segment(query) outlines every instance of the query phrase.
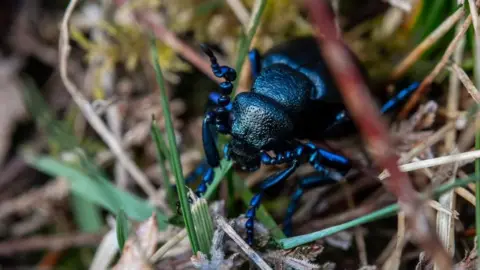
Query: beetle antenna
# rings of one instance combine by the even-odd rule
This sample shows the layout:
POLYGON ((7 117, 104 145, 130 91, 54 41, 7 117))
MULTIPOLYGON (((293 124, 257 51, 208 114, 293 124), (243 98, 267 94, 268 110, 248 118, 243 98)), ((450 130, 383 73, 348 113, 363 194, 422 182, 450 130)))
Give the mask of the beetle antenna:
POLYGON ((233 89, 233 82, 236 78, 236 70, 228 66, 219 66, 217 59, 211 49, 205 44, 201 44, 201 48, 205 54, 209 57, 211 63, 211 67, 213 72, 216 77, 225 79, 225 81, 220 84, 220 96, 214 100, 218 107, 214 109, 215 119, 216 117, 215 123, 217 127, 218 132, 226 134, 230 133, 229 116, 229 111, 231 104, 230 94, 232 93, 233 89))

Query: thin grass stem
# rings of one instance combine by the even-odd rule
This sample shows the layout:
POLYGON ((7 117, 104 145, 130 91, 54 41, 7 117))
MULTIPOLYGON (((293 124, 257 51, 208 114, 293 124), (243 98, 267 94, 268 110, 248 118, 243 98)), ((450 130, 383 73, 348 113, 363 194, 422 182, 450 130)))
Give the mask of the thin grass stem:
POLYGON ((195 230, 195 228, 189 202, 188 201, 186 188, 184 184, 184 180, 178 148, 177 148, 173 125, 167 97, 166 90, 162 73, 158 59, 158 53, 155 39, 151 37, 151 49, 153 64, 156 76, 157 82, 159 86, 161 95, 161 104, 163 111, 170 153, 170 162, 175 176, 177 191, 179 198, 183 216, 189 238, 192 248, 193 254, 196 254, 199 249, 199 244, 195 230))

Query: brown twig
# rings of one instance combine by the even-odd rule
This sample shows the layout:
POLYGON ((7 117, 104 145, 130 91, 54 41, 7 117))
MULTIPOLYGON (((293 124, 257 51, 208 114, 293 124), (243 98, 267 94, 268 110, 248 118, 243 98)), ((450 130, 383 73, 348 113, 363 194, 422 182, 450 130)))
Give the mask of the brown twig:
POLYGON ((75 234, 48 236, 34 236, 29 238, 10 240, 0 242, 0 256, 10 256, 17 253, 32 252, 42 250, 51 250, 58 251, 73 247, 96 246, 102 238, 102 234, 96 233, 73 233, 75 234))
POLYGON ((182 56, 189 62, 203 73, 218 83, 224 81, 220 78, 217 78, 213 73, 211 69, 210 65, 207 59, 201 56, 192 48, 176 36, 173 32, 169 31, 166 27, 159 23, 157 23, 146 14, 136 16, 138 21, 142 24, 148 27, 153 33, 156 37, 182 56))
POLYGON ((444 269, 450 269, 452 265, 451 259, 441 245, 434 230, 430 226, 425 210, 424 203, 413 188, 406 173, 400 171, 397 165, 398 158, 391 146, 390 140, 386 126, 380 118, 379 110, 374 106, 365 106, 365 104, 375 104, 369 94, 369 90, 341 40, 337 39, 334 22, 333 14, 326 1, 319 1, 311 0, 306 2, 312 19, 317 31, 317 36, 322 53, 333 75, 352 118, 359 128, 362 136, 369 146, 377 164, 390 172, 391 178, 384 182, 385 188, 396 196, 403 211, 413 237, 417 242, 439 265, 443 265, 444 269))

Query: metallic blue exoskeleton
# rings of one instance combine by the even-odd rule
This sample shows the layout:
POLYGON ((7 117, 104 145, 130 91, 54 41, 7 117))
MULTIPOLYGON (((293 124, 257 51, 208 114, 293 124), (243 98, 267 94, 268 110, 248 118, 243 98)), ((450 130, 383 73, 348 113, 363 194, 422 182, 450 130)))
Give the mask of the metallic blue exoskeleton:
MULTIPOLYGON (((203 179, 197 190, 198 195, 203 194, 213 179, 213 168, 219 166, 220 157, 216 145, 216 132, 231 135, 231 141, 224 147, 224 156, 230 159, 243 170, 255 171, 262 164, 288 164, 288 168, 270 176, 262 183, 260 192, 253 197, 246 215, 247 243, 253 244, 255 215, 266 189, 288 178, 300 164, 307 162, 313 166, 318 173, 301 181, 287 210, 284 228, 288 235, 292 229, 292 216, 305 189, 329 181, 340 181, 351 166, 350 161, 342 156, 317 147, 308 140, 319 140, 338 136, 352 127, 341 96, 329 71, 319 51, 315 38, 309 37, 287 42, 272 49, 262 57, 254 50, 249 54, 254 82, 250 92, 237 94, 232 102, 229 97, 233 89, 233 81, 237 78, 234 68, 219 65, 211 50, 205 46, 201 47, 210 58, 212 70, 217 77, 226 79, 220 85, 220 93, 212 93, 211 98, 217 105, 214 109, 207 112, 204 118, 202 132, 204 149, 208 166, 199 168, 196 173, 203 172, 203 179)), ((419 84, 414 84, 400 92, 382 107, 382 112, 388 112, 417 88, 419 84)))

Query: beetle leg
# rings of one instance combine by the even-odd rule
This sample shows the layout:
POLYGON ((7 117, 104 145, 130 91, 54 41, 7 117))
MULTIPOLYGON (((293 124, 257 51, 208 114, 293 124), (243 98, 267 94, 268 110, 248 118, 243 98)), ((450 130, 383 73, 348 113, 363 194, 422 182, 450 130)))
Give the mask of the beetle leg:
POLYGON ((292 197, 288 206, 286 215, 283 223, 283 227, 284 233, 289 237, 292 233, 292 224, 293 216, 297 208, 299 203, 302 196, 306 190, 317 186, 331 184, 338 181, 332 179, 329 174, 329 170, 324 170, 321 174, 317 174, 305 177, 299 183, 297 188, 292 197))
MULTIPOLYGON (((415 82, 407 87, 401 90, 391 98, 381 107, 380 112, 383 114, 387 113, 395 108, 399 104, 407 99, 419 86, 419 82, 415 82)), ((324 131, 326 132, 340 125, 348 122, 351 120, 346 110, 344 110, 337 114, 335 121, 324 131)))
POLYGON ((346 171, 342 172, 333 171, 327 168, 323 165, 321 163, 322 158, 327 159, 331 162, 345 166, 344 162, 345 158, 339 155, 320 149, 316 148, 314 152, 310 153, 309 162, 315 169, 319 174, 312 175, 301 180, 297 188, 292 197, 288 207, 286 216, 284 220, 284 231, 287 236, 291 235, 292 231, 292 222, 293 216, 298 206, 298 204, 305 190, 314 187, 324 184, 331 184, 342 180, 346 171))
POLYGON ((351 163, 349 159, 343 156, 318 147, 312 143, 307 143, 303 145, 308 149, 307 151, 311 154, 310 159, 312 159, 312 162, 319 163, 332 167, 338 170, 344 171, 348 171, 351 167, 351 163))
POLYGON ((329 184, 340 181, 344 178, 344 174, 351 168, 351 162, 345 157, 323 149, 321 149, 312 143, 307 143, 305 144, 301 144, 295 148, 294 155, 299 156, 308 155, 308 161, 315 169, 319 173, 302 179, 292 197, 288 207, 286 216, 284 220, 284 231, 286 235, 290 235, 292 231, 292 219, 299 202, 305 190, 322 184, 329 184), (326 168, 325 165, 330 166, 339 170, 339 172, 326 168))
POLYGON ((419 83, 415 82, 398 92, 395 96, 390 99, 382 106, 381 111, 382 114, 386 113, 390 111, 396 107, 399 103, 405 100, 419 87, 419 83))
POLYGON ((210 110, 206 115, 203 122, 202 129, 202 136, 203 146, 207 162, 210 167, 217 167, 219 164, 219 154, 216 145, 216 138, 215 133, 216 129, 214 123, 216 118, 216 114, 210 110))
POLYGON ((198 164, 196 168, 185 178, 185 184, 188 185, 194 182, 197 178, 205 173, 208 168, 208 165, 204 159, 202 162, 198 164))
POLYGON ((214 171, 212 167, 209 167, 203 177, 201 182, 196 191, 196 195, 199 197, 200 197, 206 192, 208 185, 210 185, 213 180, 214 176, 214 171))
POLYGON ((260 74, 261 70, 261 57, 257 49, 252 49, 249 53, 248 55, 251 66, 251 75, 253 80, 255 80, 258 75, 260 74))
POLYGON ((249 207, 246 213, 247 220, 245 224, 246 229, 247 233, 247 244, 252 245, 254 241, 254 226, 256 211, 260 205, 261 200, 265 191, 276 184, 285 180, 296 170, 298 166, 298 162, 294 161, 290 167, 282 171, 273 174, 266 179, 265 179, 260 188, 261 188, 260 192, 253 196, 250 202, 249 207))
POLYGON ((303 155, 305 147, 301 143, 297 143, 293 144, 287 141, 281 151, 275 151, 275 157, 270 156, 266 151, 262 151, 260 156, 261 158, 261 162, 266 165, 277 165, 281 164, 290 163, 295 160, 299 158, 303 155))

